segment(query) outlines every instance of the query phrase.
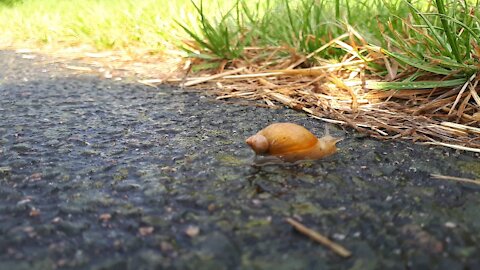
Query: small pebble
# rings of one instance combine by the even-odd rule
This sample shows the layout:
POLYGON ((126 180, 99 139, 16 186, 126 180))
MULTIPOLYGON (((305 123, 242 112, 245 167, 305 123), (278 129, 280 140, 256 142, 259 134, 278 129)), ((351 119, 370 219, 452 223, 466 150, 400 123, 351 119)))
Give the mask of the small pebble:
POLYGON ((449 221, 445 223, 444 226, 448 228, 456 228, 457 226, 457 224, 453 222, 449 221))
POLYGON ((198 236, 198 235, 200 231, 199 227, 198 226, 190 225, 186 228, 185 233, 185 234, 192 238, 198 236))
POLYGON ((139 234, 142 236, 146 236, 152 234, 154 230, 154 227, 149 226, 147 227, 140 227, 139 230, 139 234))

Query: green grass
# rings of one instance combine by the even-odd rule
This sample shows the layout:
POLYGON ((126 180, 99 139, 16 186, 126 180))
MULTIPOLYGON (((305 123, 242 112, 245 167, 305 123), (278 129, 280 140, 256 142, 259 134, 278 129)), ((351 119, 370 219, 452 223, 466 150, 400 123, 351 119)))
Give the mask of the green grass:
MULTIPOLYGON (((245 1, 239 1, 230 9, 239 11, 226 13, 217 21, 206 19, 202 9, 198 9, 203 27, 200 32, 188 32, 197 42, 200 53, 191 56, 206 59, 220 58, 230 60, 243 57, 242 48, 249 46, 277 46, 286 45, 294 50, 295 54, 305 55, 313 53, 308 63, 313 66, 326 60, 339 62, 348 54, 364 59, 373 51, 380 52, 392 61, 399 63, 398 73, 404 73, 409 76, 396 78, 402 82, 407 82, 415 88, 435 87, 421 79, 426 77, 443 76, 441 84, 450 86, 464 83, 468 77, 479 70, 480 17, 478 13, 480 6, 477 1, 437 0, 433 1, 425 0, 410 1, 404 0, 363 0, 355 1, 341 0, 331 1, 323 0, 313 1, 307 0, 289 1, 285 0, 271 1, 265 0, 262 6, 247 6, 245 1), (325 48, 321 46, 338 37, 342 37, 342 47, 337 43, 325 48), (234 54, 224 53, 230 51, 237 52, 234 54), (417 80, 421 81, 415 86, 417 80)), ((388 67, 378 62, 369 62, 370 71, 378 75, 385 75, 388 67)), ((380 86, 390 89, 400 89, 406 87, 400 83, 385 83, 380 86)), ((291 50, 284 54, 292 54, 291 50)))
MULTIPOLYGON (((190 27, 196 19, 194 8, 189 0, 101 0, 28 0, 6 5, 0 2, 0 40, 2 44, 24 44, 32 46, 54 45, 61 46, 75 46, 87 44, 100 50, 119 49, 124 50, 131 49, 162 50, 169 46, 178 44, 180 37, 185 37, 184 32, 175 24, 174 19, 181 21, 190 27)), ((215 7, 213 3, 207 6, 215 7)))

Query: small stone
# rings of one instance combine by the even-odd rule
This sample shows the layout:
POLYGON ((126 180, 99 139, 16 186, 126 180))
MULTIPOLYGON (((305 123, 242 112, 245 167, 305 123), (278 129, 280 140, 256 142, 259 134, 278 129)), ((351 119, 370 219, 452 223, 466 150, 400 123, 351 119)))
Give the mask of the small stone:
POLYGON ((154 230, 154 227, 150 226, 146 227, 140 227, 139 230, 139 234, 142 236, 146 236, 152 234, 154 230))
POLYGON ((29 214, 30 217, 36 217, 40 215, 40 210, 36 209, 37 208, 32 208, 29 214))
POLYGON ((190 225, 186 228, 185 232, 188 236, 192 238, 198 236, 198 235, 200 231, 200 230, 198 226, 190 225))
POLYGON ((42 173, 33 173, 35 174, 30 175, 29 180, 32 181, 38 181, 42 179, 42 173))
POLYGON ((123 247, 123 242, 122 240, 118 240, 118 239, 114 241, 113 245, 116 251, 117 250, 121 250, 123 247))
POLYGON ((62 221, 63 220, 59 217, 55 217, 52 221, 52 223, 56 224, 62 221))
POLYGON ((457 224, 453 222, 449 221, 445 223, 444 226, 448 228, 456 228, 457 226, 457 224))
POLYGON ((17 206, 24 205, 31 202, 31 198, 28 198, 27 196, 27 198, 17 202, 17 206))
POLYGON ((111 218, 113 216, 109 213, 103 213, 105 214, 101 214, 99 217, 99 219, 103 222, 108 222, 111 218))
POLYGON ((25 233, 30 233, 34 232, 34 228, 31 226, 26 226, 28 227, 24 227, 23 230, 25 233))
POLYGON ((271 194, 267 193, 260 193, 258 196, 258 198, 263 199, 269 199, 271 196, 271 194))
POLYGON ((160 248, 162 252, 169 252, 173 250, 173 245, 168 242, 164 241, 163 240, 160 244, 160 248))
POLYGON ((337 240, 341 240, 340 241, 345 239, 346 237, 346 235, 337 233, 335 233, 331 236, 335 239, 337 240))
POLYGON ((253 199, 252 202, 255 206, 260 206, 261 205, 261 201, 258 199, 253 199))

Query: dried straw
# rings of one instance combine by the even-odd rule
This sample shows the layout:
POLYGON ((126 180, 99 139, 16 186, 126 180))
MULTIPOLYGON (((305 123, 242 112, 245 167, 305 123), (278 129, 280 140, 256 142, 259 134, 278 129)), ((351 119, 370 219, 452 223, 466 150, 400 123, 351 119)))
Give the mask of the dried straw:
MULTIPOLYGON (((368 55, 360 57, 353 47, 343 42, 344 36, 331 42, 351 52, 343 63, 332 63, 319 59, 315 59, 323 64, 309 68, 298 68, 316 55, 310 54, 300 60, 282 59, 275 55, 285 47, 267 48, 272 51, 268 58, 269 64, 259 61, 256 65, 251 62, 235 62, 235 66, 217 74, 209 74, 198 77, 186 78, 184 85, 215 92, 220 100, 229 100, 239 98, 259 102, 265 106, 277 108, 278 104, 297 110, 302 111, 319 120, 348 126, 376 138, 385 139, 403 139, 449 147, 465 151, 480 152, 480 99, 478 87, 479 78, 474 74, 461 87, 428 89, 378 90, 373 89, 376 81, 386 80, 379 77, 365 77, 366 61, 388 61, 379 52, 372 50, 368 55)), ((398 78, 406 75, 397 73, 398 64, 390 60, 388 67, 388 79, 398 78)), ((259 48, 254 48, 245 54, 254 56, 259 48)), ((168 82, 180 82, 180 79, 172 79, 168 82)))

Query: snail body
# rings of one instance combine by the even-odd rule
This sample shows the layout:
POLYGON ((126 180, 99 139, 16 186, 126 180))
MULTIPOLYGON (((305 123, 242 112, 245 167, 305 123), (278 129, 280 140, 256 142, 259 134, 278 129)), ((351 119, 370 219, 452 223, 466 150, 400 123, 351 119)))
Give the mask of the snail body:
POLYGON ((301 160, 310 160, 319 159, 334 154, 337 150, 336 143, 342 139, 332 137, 327 133, 324 137, 318 138, 304 127, 293 123, 274 123, 261 130, 256 134, 248 138, 246 142, 255 152, 257 155, 268 156, 274 156, 279 158, 284 161, 291 162, 295 162, 301 160))

